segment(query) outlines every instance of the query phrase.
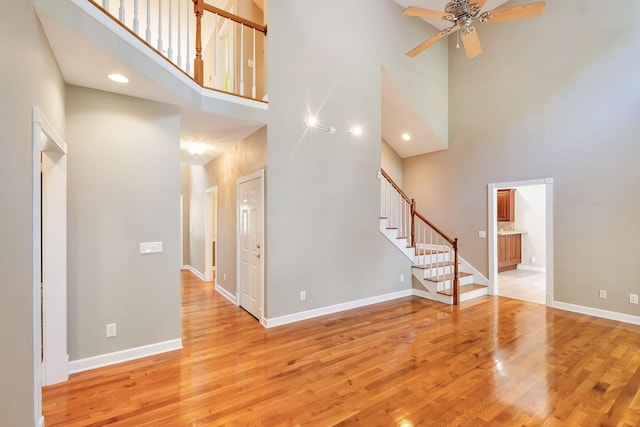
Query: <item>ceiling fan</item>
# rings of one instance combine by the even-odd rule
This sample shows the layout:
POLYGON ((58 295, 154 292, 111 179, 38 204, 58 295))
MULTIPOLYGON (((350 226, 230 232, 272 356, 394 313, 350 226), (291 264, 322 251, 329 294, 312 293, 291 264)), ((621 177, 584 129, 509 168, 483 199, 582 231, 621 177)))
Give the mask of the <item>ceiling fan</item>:
POLYGON ((512 7, 497 9, 490 11, 481 11, 487 0, 468 0, 451 0, 447 4, 443 12, 410 6, 403 11, 403 15, 450 21, 454 25, 439 32, 407 53, 408 57, 414 57, 441 39, 456 31, 461 36, 467 56, 471 58, 481 53, 482 49, 477 32, 472 24, 476 22, 484 24, 489 23, 531 18, 540 16, 546 4, 545 0, 541 1, 512 7))

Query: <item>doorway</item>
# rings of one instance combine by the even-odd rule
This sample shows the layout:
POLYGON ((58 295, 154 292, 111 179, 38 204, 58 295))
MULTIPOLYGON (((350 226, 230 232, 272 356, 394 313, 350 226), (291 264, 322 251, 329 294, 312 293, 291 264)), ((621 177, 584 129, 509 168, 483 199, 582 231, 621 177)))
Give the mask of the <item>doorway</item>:
POLYGON ((238 214, 237 239, 237 298, 240 306, 264 324, 263 318, 264 310, 264 227, 264 170, 237 179, 237 210, 238 214))
POLYGON ((551 306, 553 301, 553 178, 489 184, 488 193, 489 255, 489 293, 551 306), (505 208, 503 203, 505 199, 510 200, 513 217, 505 217, 505 208))
POLYGON ((34 348, 42 351, 34 351, 34 412, 36 425, 42 418, 41 387, 68 380, 67 327, 67 174, 66 145, 53 127, 43 115, 38 107, 33 107, 33 114, 33 242, 33 328, 34 348))
POLYGON ((217 239, 218 207, 217 186, 206 188, 204 197, 205 213, 205 224, 204 229, 205 233, 205 258, 204 262, 205 268, 205 282, 214 282, 214 287, 217 282, 216 274, 217 256, 216 243, 217 239))

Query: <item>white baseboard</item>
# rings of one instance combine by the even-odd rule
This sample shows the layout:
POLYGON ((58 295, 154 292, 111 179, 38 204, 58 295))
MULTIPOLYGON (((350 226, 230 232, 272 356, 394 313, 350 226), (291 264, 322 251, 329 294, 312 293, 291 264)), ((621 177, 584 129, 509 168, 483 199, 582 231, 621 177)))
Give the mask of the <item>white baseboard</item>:
POLYGON ((111 365, 158 354, 171 351, 182 349, 182 339, 175 339, 144 346, 132 348, 115 352, 72 361, 69 362, 69 373, 72 374, 111 365))
POLYGON ((220 294, 226 298, 235 305, 238 306, 237 297, 222 287, 216 284, 215 286, 215 290, 220 293, 220 294))
POLYGON ((198 277, 200 279, 203 281, 207 281, 205 279, 205 275, 190 265, 186 265, 185 264, 184 269, 188 270, 198 277))
POLYGON ((36 422, 35 427, 44 427, 45 425, 45 421, 44 416, 41 416, 37 423, 36 422))
POLYGON ((561 302, 553 300, 552 307, 558 309, 598 317, 638 325, 640 325, 640 316, 638 316, 621 313, 590 307, 561 302))
POLYGON ((273 318, 265 318, 264 324, 266 328, 270 328, 309 319, 365 306, 413 295, 412 288, 400 291, 381 295, 343 303, 333 305, 273 318))
POLYGON ((530 266, 519 264, 517 266, 517 270, 521 270, 539 272, 546 272, 546 268, 544 267, 534 266, 530 266))

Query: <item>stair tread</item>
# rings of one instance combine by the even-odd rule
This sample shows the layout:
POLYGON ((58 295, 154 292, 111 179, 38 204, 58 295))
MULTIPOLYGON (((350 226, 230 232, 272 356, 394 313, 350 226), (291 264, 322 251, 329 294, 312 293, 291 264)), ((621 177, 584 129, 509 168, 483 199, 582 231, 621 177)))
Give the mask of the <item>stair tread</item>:
POLYGON ((451 261, 448 261, 444 262, 438 263, 419 265, 414 265, 413 268, 424 269, 429 269, 442 267, 446 267, 455 265, 455 262, 451 261))
MULTIPOLYGON (((443 275, 439 275, 436 280, 436 277, 426 278, 424 279, 433 282, 442 282, 455 279, 454 278, 454 274, 447 274, 443 275)), ((463 272, 459 272, 458 277, 459 279, 465 277, 472 276, 472 274, 470 273, 463 272)))
POLYGON ((396 237, 396 239, 406 239, 409 237, 403 236, 400 236, 396 237))
POLYGON ((379 219, 388 219, 388 217, 384 217, 383 216, 379 217, 379 219))
POLYGON ((392 230, 396 229, 397 231, 398 227, 386 227, 387 230, 392 230))
MULTIPOLYGON (((488 287, 485 285, 473 283, 474 284, 464 285, 460 287, 460 294, 462 294, 474 291, 480 289, 488 287)), ((437 292, 440 294, 449 296, 453 296, 453 288, 451 288, 446 290, 437 292)))

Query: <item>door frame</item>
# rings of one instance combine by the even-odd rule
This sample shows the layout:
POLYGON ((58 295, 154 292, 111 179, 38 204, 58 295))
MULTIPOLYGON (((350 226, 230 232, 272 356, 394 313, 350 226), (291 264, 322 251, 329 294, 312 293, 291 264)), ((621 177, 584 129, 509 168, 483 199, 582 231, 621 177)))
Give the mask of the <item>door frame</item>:
MULTIPOLYGON (((214 214, 216 218, 216 235, 217 237, 218 225, 218 220, 217 185, 206 189, 204 193, 204 242, 205 247, 204 250, 204 271, 205 281, 208 282, 213 280, 213 269, 211 265, 212 253, 211 243, 213 232, 211 225, 214 214), (213 203, 215 199, 215 204, 213 203)), ((215 258, 215 265, 218 266, 218 252, 216 249, 215 258)), ((213 285, 217 285, 217 274, 213 285)))
POLYGON ((493 183, 488 184, 488 234, 489 240, 488 245, 489 277, 489 295, 499 295, 498 277, 497 234, 497 190, 503 188, 520 187, 536 185, 545 185, 545 208, 546 234, 545 238, 546 252, 546 305, 550 307, 553 306, 554 294, 554 285, 553 281, 554 275, 553 236, 553 178, 546 178, 530 180, 493 183))
POLYGON ((266 324, 264 304, 265 300, 265 256, 266 252, 265 243, 265 213, 264 168, 253 173, 240 177, 236 179, 236 279, 236 301, 238 306, 240 306, 241 300, 241 289, 240 272, 241 268, 240 251, 241 247, 240 240, 241 205, 239 196, 241 184, 256 179, 260 179, 260 204, 261 214, 259 219, 261 230, 260 241, 261 253, 259 265, 260 273, 259 291, 260 305, 260 316, 259 321, 264 327, 266 324))
POLYGON ((32 193, 33 277, 32 288, 33 292, 32 313, 33 325, 34 425, 44 425, 42 413, 42 386, 68 380, 67 327, 67 159, 67 146, 55 129, 42 113, 38 106, 34 106, 32 113, 32 193), (47 282, 43 300, 41 290, 41 278, 43 273, 48 276, 42 279, 47 282), (52 201, 41 211, 43 197, 52 201), (43 181, 47 182, 47 190, 43 195, 43 186, 41 182, 41 172, 43 181), (44 360, 41 360, 40 346, 44 346, 44 360), (42 262, 47 263, 46 268, 42 268, 42 262), (41 324, 45 333, 41 336, 41 324))

